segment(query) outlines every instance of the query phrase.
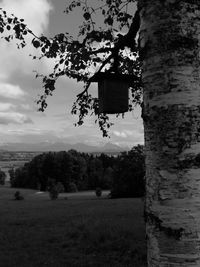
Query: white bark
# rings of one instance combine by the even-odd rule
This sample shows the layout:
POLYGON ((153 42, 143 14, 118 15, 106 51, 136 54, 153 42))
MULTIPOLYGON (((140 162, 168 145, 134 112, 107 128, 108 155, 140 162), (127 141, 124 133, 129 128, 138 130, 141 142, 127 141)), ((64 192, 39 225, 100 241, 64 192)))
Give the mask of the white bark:
POLYGON ((148 247, 148 267, 200 267, 200 157, 196 156, 200 153, 200 0, 139 0, 139 4, 141 20, 140 37, 141 54, 143 58, 144 110, 145 146, 146 156, 146 218, 147 222, 146 226, 148 247))

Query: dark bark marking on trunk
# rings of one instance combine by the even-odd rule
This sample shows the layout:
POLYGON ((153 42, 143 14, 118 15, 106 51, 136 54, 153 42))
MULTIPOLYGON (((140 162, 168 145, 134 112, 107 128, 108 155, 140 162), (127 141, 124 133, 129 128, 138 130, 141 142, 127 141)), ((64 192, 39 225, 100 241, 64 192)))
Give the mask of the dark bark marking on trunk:
MULTIPOLYGON (((155 226, 160 231, 164 232, 168 237, 172 237, 176 239, 174 240, 180 240, 184 231, 185 230, 181 227, 177 229, 173 229, 169 227, 166 227, 162 225, 163 221, 158 217, 154 215, 155 214, 149 212, 145 212, 144 214, 145 222, 147 222, 147 221, 151 224, 155 226)), ((148 239, 148 236, 147 237, 148 239)))

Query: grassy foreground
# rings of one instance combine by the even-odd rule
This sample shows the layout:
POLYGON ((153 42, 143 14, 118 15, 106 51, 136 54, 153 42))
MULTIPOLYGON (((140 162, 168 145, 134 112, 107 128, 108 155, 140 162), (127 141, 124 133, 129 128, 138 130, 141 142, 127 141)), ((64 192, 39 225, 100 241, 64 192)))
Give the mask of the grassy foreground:
POLYGON ((19 190, 25 196, 25 200, 19 201, 13 201, 13 195, 16 189, 0 187, 0 266, 5 267, 38 267, 42 266, 55 267, 142 267, 146 266, 146 258, 145 233, 143 216, 143 204, 141 199, 108 199, 104 197, 97 199, 94 194, 87 195, 68 195, 67 201, 62 194, 57 201, 51 201, 46 193, 39 194, 33 190, 19 190))

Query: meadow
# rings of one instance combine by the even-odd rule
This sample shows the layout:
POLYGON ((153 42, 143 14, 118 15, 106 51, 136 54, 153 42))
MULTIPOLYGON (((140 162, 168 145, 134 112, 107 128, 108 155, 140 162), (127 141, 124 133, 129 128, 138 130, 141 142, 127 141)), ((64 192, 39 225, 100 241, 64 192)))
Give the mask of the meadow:
POLYGON ((20 201, 13 200, 16 189, 1 186, 0 189, 0 266, 5 267, 38 267, 42 266, 57 267, 146 267, 146 262, 145 229, 143 215, 143 201, 140 199, 129 198, 125 199, 109 199, 106 191, 101 198, 97 198, 93 192, 85 193, 61 194, 57 200, 50 200, 47 193, 39 193, 34 190, 19 189, 25 199, 20 201))

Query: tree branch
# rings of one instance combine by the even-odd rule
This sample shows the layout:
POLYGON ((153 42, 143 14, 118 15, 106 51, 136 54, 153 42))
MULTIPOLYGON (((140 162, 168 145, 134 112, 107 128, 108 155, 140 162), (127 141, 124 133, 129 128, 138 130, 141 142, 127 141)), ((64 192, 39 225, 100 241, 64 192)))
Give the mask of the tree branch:
POLYGON ((115 48, 107 47, 103 48, 105 47, 102 47, 102 48, 95 50, 89 51, 86 53, 91 54, 105 53, 110 52, 115 48))
POLYGON ((94 54, 107 52, 111 52, 111 53, 102 64, 98 71, 91 77, 89 79, 85 88, 82 92, 77 95, 77 98, 79 98, 86 93, 92 81, 95 77, 103 68, 113 57, 114 59, 117 53, 118 55, 119 49, 123 49, 126 46, 132 48, 136 46, 135 43, 135 39, 140 26, 140 19, 139 10, 137 10, 133 18, 131 26, 127 34, 123 36, 122 34, 119 39, 113 48, 101 48, 97 50, 89 52, 89 53, 94 54))
POLYGON ((137 10, 134 16, 129 30, 127 34, 123 36, 122 34, 119 39, 119 40, 116 44, 115 49, 119 49, 117 50, 124 48, 126 46, 131 48, 135 47, 135 39, 137 34, 139 30, 140 24, 140 19, 139 10, 137 10))
POLYGON ((111 54, 102 64, 98 71, 91 77, 89 79, 84 90, 76 96, 78 97, 76 98, 79 98, 86 93, 91 84, 92 81, 103 68, 108 62, 109 64, 109 61, 113 58, 113 54, 111 54))

